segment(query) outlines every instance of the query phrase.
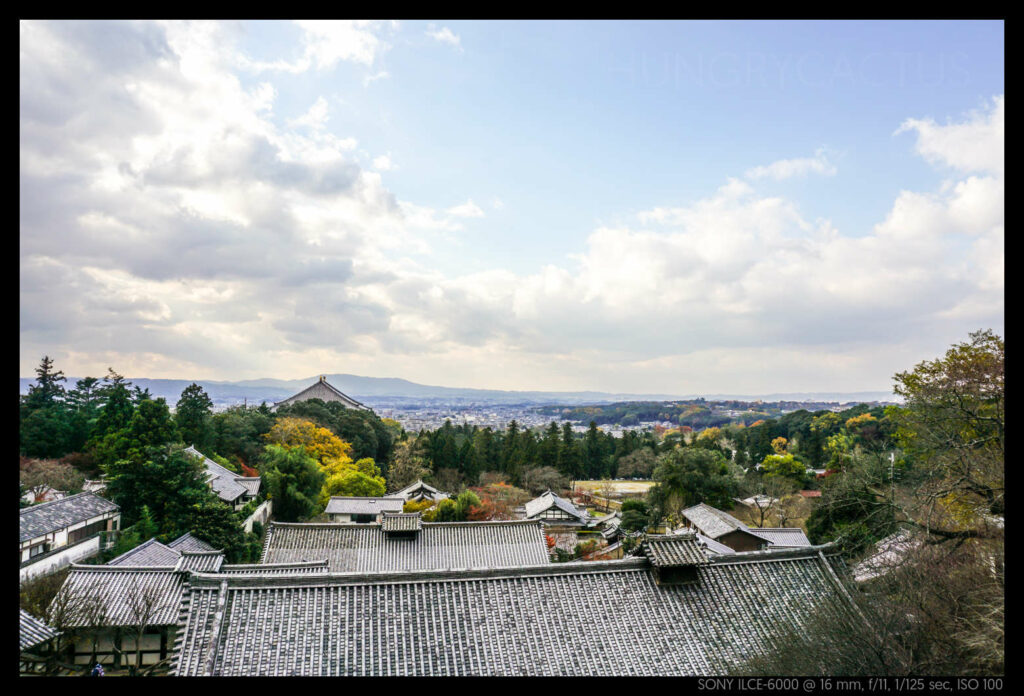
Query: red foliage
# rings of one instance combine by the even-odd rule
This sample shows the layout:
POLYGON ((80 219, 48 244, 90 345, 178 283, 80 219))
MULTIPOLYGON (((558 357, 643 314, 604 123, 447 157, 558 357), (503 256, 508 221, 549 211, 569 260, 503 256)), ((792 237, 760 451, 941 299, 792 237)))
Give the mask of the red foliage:
POLYGON ((545 535, 546 544, 549 550, 553 549, 556 544, 555 539, 550 535, 545 535))
POLYGON ((257 469, 247 466, 244 462, 239 461, 239 465, 240 465, 243 476, 248 477, 257 477, 260 475, 257 469))

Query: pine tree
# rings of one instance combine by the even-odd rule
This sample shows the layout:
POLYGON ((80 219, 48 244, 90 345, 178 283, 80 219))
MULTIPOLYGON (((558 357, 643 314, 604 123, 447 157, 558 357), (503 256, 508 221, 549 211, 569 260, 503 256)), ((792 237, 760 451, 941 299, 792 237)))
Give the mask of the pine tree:
POLYGON ((176 405, 175 421, 183 441, 189 445, 194 445, 197 449, 204 450, 209 449, 213 443, 214 435, 212 424, 212 410, 213 402, 202 388, 197 383, 193 383, 184 389, 176 405))

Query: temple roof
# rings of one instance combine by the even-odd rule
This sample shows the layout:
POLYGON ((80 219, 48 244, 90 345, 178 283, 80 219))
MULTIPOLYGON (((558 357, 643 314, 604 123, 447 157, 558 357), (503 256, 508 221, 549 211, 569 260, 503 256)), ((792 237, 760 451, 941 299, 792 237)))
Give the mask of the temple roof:
POLYGON ((119 506, 93 493, 85 492, 50 502, 34 505, 20 510, 20 541, 24 542, 51 532, 55 532, 102 515, 119 511, 119 506))
POLYGON ((190 533, 187 533, 168 543, 167 546, 171 548, 176 549, 180 552, 189 551, 195 552, 210 551, 217 551, 214 547, 206 542, 194 536, 190 533))
POLYGON ((260 482, 260 477, 244 477, 223 467, 197 450, 194 446, 190 446, 183 451, 197 458, 202 458, 207 474, 207 481, 215 493, 225 502, 234 503, 240 496, 247 495, 255 496, 259 492, 260 482))
POLYGON ((140 617, 145 617, 148 625, 156 626, 174 624, 178 619, 184 583, 187 573, 175 572, 172 567, 82 565, 72 564, 70 571, 57 596, 66 595, 65 605, 70 613, 65 623, 69 626, 87 626, 91 625, 120 626, 138 625, 140 617), (92 602, 102 609, 102 618, 97 620, 89 617, 92 602), (149 610, 141 609, 148 603, 149 610))
POLYGON ((163 544, 156 540, 156 538, 152 538, 107 562, 107 566, 174 566, 178 561, 181 555, 181 551, 163 544))
POLYGON ((402 512, 405 499, 393 496, 362 497, 350 496, 331 496, 325 510, 325 514, 362 514, 375 515, 385 512, 402 512))
POLYGON ((425 523, 414 539, 391 539, 378 524, 357 525, 312 523, 284 523, 272 522, 267 526, 262 563, 274 563, 310 561, 327 558, 332 572, 351 572, 408 571, 453 568, 491 568, 548 563, 549 557, 541 525, 538 521, 522 520, 516 521, 425 523))
POLYGON ((525 513, 528 518, 532 518, 548 509, 552 507, 556 507, 575 517, 580 521, 586 521, 589 517, 586 511, 582 511, 570 502, 560 497, 553 492, 549 490, 525 504, 525 513))
POLYGON ((682 535, 649 535, 643 546, 643 552, 654 566, 662 567, 702 565, 708 563, 708 557, 702 549, 694 534, 682 535))
POLYGON ((766 527, 762 528, 748 527, 747 531, 768 541, 772 547, 804 547, 812 545, 802 529, 798 528, 774 528, 766 527))
POLYGON ((656 585, 648 559, 550 564, 502 569, 384 573, 337 573, 309 576, 231 576, 197 573, 190 577, 190 598, 179 625, 174 673, 181 675, 305 676, 590 675, 718 675, 769 648, 788 631, 799 630, 811 614, 852 615, 851 597, 820 546, 808 549, 746 554, 742 560, 721 557, 696 567, 694 584, 656 585))
POLYGON ((325 377, 321 375, 318 381, 294 395, 274 404, 270 410, 275 410, 282 406, 301 401, 318 398, 326 402, 337 401, 349 408, 364 410, 372 410, 345 394, 326 381, 325 377))
POLYGON ((33 616, 24 610, 20 608, 20 650, 24 651, 29 650, 52 639, 61 633, 61 632, 54 629, 41 620, 33 616))

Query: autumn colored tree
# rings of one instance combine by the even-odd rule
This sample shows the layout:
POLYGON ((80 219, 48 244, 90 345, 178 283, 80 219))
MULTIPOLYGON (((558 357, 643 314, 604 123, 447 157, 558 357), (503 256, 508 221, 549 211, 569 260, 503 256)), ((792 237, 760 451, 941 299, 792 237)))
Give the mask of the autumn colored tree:
POLYGON ((278 420, 264 437, 271 444, 279 445, 289 449, 302 448, 320 464, 326 476, 347 472, 352 469, 351 445, 335 435, 326 428, 318 426, 310 421, 297 418, 288 417, 278 420))

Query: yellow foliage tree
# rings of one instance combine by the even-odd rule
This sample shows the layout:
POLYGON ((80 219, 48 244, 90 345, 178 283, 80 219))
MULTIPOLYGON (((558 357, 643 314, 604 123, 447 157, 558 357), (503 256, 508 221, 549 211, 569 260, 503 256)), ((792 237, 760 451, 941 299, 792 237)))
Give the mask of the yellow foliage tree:
POLYGON ((309 455, 317 460, 328 477, 346 473, 355 469, 351 456, 352 450, 351 444, 334 435, 331 431, 307 420, 291 417, 279 420, 264 437, 272 444, 278 444, 288 449, 304 447, 309 455))
POLYGON ((700 432, 697 437, 698 440, 709 440, 715 443, 722 435, 722 430, 718 427, 709 427, 700 432))
POLYGON ((784 455, 787 449, 788 441, 785 437, 780 437, 775 438, 771 441, 771 445, 775 453, 779 455, 784 455))

